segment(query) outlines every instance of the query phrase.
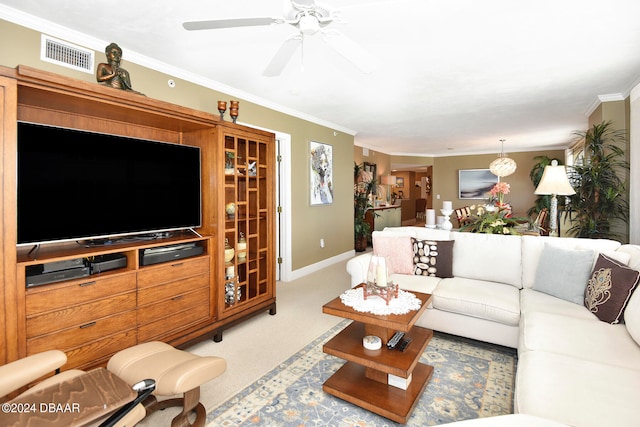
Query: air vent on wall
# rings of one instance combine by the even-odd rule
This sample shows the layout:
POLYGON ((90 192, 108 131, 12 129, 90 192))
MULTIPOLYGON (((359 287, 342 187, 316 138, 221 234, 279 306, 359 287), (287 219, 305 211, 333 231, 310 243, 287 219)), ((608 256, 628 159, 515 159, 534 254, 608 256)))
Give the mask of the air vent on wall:
POLYGON ((94 66, 94 51, 71 44, 51 37, 46 35, 42 34, 41 39, 41 60, 92 74, 94 66))

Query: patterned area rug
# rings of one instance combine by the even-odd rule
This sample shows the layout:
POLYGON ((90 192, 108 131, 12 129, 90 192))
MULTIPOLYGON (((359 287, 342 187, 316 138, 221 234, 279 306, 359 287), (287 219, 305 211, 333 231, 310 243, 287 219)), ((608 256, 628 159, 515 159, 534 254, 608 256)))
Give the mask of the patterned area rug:
MULTIPOLYGON (((377 427, 401 425, 325 393, 322 389, 322 383, 343 365, 344 360, 322 353, 322 345, 349 323, 345 320, 318 338, 260 379, 208 414, 207 419, 208 426, 284 426, 299 427, 306 426, 377 427)), ((460 420, 513 413, 513 390, 517 358, 515 350, 439 333, 435 333, 420 361, 434 367, 434 373, 406 426, 437 425, 460 420)))

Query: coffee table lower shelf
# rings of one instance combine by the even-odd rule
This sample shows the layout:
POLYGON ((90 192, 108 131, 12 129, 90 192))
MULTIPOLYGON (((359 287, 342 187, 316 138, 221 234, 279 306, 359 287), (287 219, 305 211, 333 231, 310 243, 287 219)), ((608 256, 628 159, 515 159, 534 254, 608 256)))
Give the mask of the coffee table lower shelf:
POLYGON ((433 373, 433 367, 418 362, 412 374, 412 380, 406 391, 365 377, 365 367, 352 362, 347 362, 337 372, 324 383, 323 390, 332 395, 394 421, 405 424, 433 373))

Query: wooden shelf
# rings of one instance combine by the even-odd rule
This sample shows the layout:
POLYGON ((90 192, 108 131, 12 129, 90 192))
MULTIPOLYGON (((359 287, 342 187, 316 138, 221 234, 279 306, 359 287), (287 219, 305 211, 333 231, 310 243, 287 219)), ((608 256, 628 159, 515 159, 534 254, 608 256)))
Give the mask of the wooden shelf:
POLYGON ((406 391, 365 377, 365 367, 352 362, 348 362, 323 384, 323 391, 382 416, 402 424, 406 424, 425 387, 433 374, 433 367, 420 363, 413 372, 412 382, 406 391))

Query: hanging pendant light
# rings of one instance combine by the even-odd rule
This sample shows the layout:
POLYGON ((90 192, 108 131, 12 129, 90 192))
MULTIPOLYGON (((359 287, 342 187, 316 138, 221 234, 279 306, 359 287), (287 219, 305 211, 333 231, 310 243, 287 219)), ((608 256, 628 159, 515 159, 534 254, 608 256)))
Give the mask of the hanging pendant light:
POLYGON ((502 152, 500 153, 498 158, 491 162, 489 167, 491 172, 495 175, 499 177, 504 177, 508 176, 512 174, 516 171, 517 165, 515 161, 507 156, 504 152, 504 139, 499 140, 502 144, 502 152))

